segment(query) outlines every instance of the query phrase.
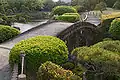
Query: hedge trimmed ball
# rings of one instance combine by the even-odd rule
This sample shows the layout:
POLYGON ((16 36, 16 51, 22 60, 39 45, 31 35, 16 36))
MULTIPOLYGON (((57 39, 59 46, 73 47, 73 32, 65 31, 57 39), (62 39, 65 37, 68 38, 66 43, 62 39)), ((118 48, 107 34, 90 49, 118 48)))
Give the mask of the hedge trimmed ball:
POLYGON ((16 29, 9 26, 4 25, 0 25, 0 43, 1 43, 14 37, 18 35, 19 33, 20 35, 20 31, 16 29))
POLYGON ((55 37, 49 36, 37 36, 26 40, 24 40, 15 45, 10 52, 9 61, 12 66, 15 63, 20 63, 20 58, 19 56, 21 51, 24 51, 26 55, 26 65, 28 69, 37 71, 38 67, 42 64, 40 63, 43 63, 47 61, 51 61, 57 64, 61 64, 65 62, 66 62, 66 61, 68 58, 68 50, 66 44, 61 40, 55 37))

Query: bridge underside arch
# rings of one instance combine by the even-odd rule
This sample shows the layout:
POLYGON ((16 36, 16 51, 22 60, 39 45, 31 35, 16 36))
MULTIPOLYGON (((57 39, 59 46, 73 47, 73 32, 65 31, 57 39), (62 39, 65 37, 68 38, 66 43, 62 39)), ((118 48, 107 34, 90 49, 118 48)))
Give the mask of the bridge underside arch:
POLYGON ((101 36, 100 38, 101 35, 99 31, 100 30, 95 29, 98 27, 94 25, 87 22, 78 22, 80 23, 76 23, 71 26, 62 32, 57 35, 57 37, 61 39, 66 42, 66 43, 68 47, 69 52, 71 53, 71 51, 77 47, 88 46, 89 46, 101 40, 101 36))

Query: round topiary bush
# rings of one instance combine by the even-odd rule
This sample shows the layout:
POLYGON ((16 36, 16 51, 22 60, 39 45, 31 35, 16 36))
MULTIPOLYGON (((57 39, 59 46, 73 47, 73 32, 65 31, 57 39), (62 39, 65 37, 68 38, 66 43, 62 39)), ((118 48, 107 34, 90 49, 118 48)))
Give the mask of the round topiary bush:
POLYGON ((113 38, 118 39, 120 39, 120 18, 117 18, 113 20, 109 29, 109 31, 113 38))
POLYGON ((46 62, 40 66, 37 74, 37 79, 40 80, 81 80, 77 75, 77 79, 73 78, 75 79, 70 79, 74 76, 76 76, 71 72, 73 71, 63 69, 63 68, 53 63, 48 61, 49 62, 46 62))
POLYGON ((77 10, 71 6, 58 6, 54 8, 53 7, 52 14, 53 15, 61 15, 65 13, 77 13, 77 10))
POLYGON ((120 41, 116 40, 117 41, 111 40, 107 40, 109 41, 103 41, 96 44, 91 47, 95 47, 96 49, 96 47, 104 49, 109 51, 116 52, 120 53, 120 41))
POLYGON ((41 64, 42 63, 46 62, 47 61, 51 61, 57 64, 61 64, 65 62, 66 62, 66 61, 68 58, 68 50, 66 44, 61 40, 55 37, 49 36, 39 36, 35 37, 25 40, 22 41, 17 44, 11 49, 9 59, 10 64, 19 63, 20 63, 20 57, 19 59, 20 53, 20 51, 24 51, 26 55, 25 60, 26 58, 26 65, 28 70, 37 71, 39 67, 41 64))
POLYGON ((16 29, 9 26, 1 25, 0 26, 0 43, 2 43, 2 42, 10 39, 18 35, 19 33, 20 35, 20 31, 16 29))
MULTIPOLYGON (((78 61, 76 62, 79 63, 85 66, 87 63, 88 70, 90 67, 90 70, 92 70, 97 73, 97 72, 99 73, 103 73, 104 77, 104 79, 102 80, 115 80, 113 79, 108 79, 111 77, 115 77, 119 75, 120 73, 120 57, 119 53, 117 53, 105 50, 100 48, 82 47, 81 48, 77 48, 73 50, 72 55, 73 57, 74 55, 75 59, 74 61, 78 61)), ((90 80, 95 80, 93 79, 87 79, 90 80)))

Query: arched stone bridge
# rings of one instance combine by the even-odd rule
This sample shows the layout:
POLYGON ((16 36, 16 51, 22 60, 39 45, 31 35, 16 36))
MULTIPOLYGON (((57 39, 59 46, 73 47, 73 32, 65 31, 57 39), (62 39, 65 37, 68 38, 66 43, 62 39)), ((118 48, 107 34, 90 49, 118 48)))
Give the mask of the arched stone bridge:
POLYGON ((45 35, 56 36, 61 39, 65 41, 66 42, 70 52, 72 50, 76 47, 83 46, 87 45, 88 46, 95 43, 95 41, 96 43, 99 36, 99 33, 96 28, 97 26, 94 25, 90 23, 86 22, 78 22, 74 24, 73 23, 61 22, 51 22, 49 23, 45 23, 39 26, 36 26, 36 27, 29 30, 19 35, 12 39, 1 44, 0 45, 0 80, 10 80, 11 76, 10 68, 8 60, 9 60, 9 56, 10 48, 11 50, 13 46, 17 43, 22 40, 28 39, 28 38, 40 35, 45 35))

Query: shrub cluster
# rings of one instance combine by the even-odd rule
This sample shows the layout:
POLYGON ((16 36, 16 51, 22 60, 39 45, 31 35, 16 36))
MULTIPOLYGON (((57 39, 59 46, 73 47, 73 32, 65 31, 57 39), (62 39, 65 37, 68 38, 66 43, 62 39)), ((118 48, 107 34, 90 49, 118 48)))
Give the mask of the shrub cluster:
POLYGON ((55 37, 49 36, 36 36, 38 37, 29 38, 31 39, 24 40, 15 45, 10 52, 10 55, 9 60, 10 64, 19 63, 20 63, 20 57, 19 59, 20 51, 24 51, 26 55, 26 63, 27 69, 34 72, 38 70, 38 69, 42 62, 43 63, 47 61, 51 61, 57 64, 61 64, 65 62, 68 58, 68 50, 66 44, 61 40, 55 37))
POLYGON ((117 18, 113 20, 109 29, 109 31, 113 38, 118 39, 120 39, 120 18, 117 18))
POLYGON ((117 41, 112 40, 108 40, 106 41, 100 42, 92 46, 93 47, 97 48, 95 47, 100 48, 110 51, 115 52, 116 52, 120 53, 120 41, 116 40, 117 41))
POLYGON ((73 50, 71 55, 72 55, 73 58, 74 56, 73 61, 74 62, 78 64, 82 64, 89 72, 90 69, 91 73, 90 71, 87 75, 91 75, 92 73, 93 72, 94 72, 93 75, 93 77, 88 77, 87 76, 88 80, 93 80, 95 76, 94 75, 97 73, 103 73, 104 77, 103 76, 103 80, 118 80, 120 72, 120 61, 119 63, 120 59, 120 41, 115 41, 110 40, 106 41, 100 42, 90 47, 83 47, 77 48, 73 50))
POLYGON ((10 39, 18 35, 19 34, 21 33, 16 29, 9 26, 1 25, 0 26, 0 43, 2 43, 2 42, 10 39))
POLYGON ((60 16, 57 16, 56 19, 58 20, 70 22, 75 22, 80 20, 80 15, 77 13, 66 13, 60 16))
POLYGON ((73 71, 63 69, 63 68, 51 62, 48 61, 46 62, 40 66, 37 74, 38 80, 81 80, 81 78, 78 78, 80 77, 74 75, 72 72, 73 71))
POLYGON ((58 6, 54 8, 53 8, 51 16, 52 15, 63 15, 65 13, 77 13, 76 9, 75 9, 71 6, 58 6))

